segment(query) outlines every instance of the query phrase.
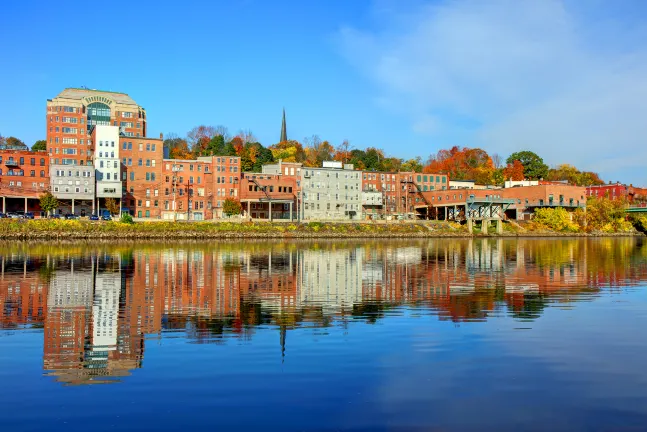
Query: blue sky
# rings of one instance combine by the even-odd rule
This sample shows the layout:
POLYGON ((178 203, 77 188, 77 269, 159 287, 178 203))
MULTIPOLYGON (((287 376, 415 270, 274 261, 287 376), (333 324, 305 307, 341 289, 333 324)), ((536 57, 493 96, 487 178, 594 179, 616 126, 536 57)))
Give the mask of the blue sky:
POLYGON ((299 139, 316 134, 336 145, 346 138, 355 147, 377 146, 398 157, 428 156, 439 149, 455 145, 477 147, 506 156, 515 150, 535 150, 551 165, 568 162, 579 167, 600 172, 605 179, 647 184, 647 19, 646 1, 561 0, 467 0, 283 1, 245 0, 238 1, 132 2, 123 7, 92 2, 4 2, 0 7, 3 22, 0 32, 0 135, 20 137, 30 144, 45 136, 45 101, 64 88, 80 86, 126 92, 149 111, 149 135, 172 132, 182 135, 198 124, 226 125, 232 133, 249 128, 265 146, 278 141, 282 106, 287 110, 289 138, 299 139))

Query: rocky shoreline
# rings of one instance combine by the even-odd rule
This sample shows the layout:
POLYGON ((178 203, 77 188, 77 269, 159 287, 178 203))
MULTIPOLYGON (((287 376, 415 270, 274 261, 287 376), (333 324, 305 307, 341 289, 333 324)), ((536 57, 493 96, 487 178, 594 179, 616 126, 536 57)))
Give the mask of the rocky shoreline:
POLYGON ((637 231, 613 233, 603 232, 581 233, 527 230, 523 229, 507 230, 500 234, 495 233, 485 234, 478 233, 470 234, 464 226, 455 223, 445 222, 396 223, 390 224, 356 223, 323 223, 319 222, 301 223, 266 223, 199 222, 193 223, 151 222, 130 224, 118 222, 99 223, 86 221, 65 221, 34 220, 30 221, 0 221, 0 240, 10 241, 15 240, 108 240, 112 241, 129 240, 176 240, 225 239, 361 239, 448 238, 539 238, 645 236, 637 231))

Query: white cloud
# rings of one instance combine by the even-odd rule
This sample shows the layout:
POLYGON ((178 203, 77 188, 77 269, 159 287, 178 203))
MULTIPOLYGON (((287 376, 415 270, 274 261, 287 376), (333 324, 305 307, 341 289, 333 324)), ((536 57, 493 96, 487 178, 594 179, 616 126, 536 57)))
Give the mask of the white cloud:
MULTIPOLYGON (((398 13, 380 3, 380 10, 389 10, 388 19, 375 12, 377 26, 368 30, 345 28, 339 34, 340 47, 351 63, 376 83, 379 95, 375 96, 396 113, 409 116, 413 132, 437 135, 463 128, 461 119, 480 125, 465 145, 482 145, 491 152, 507 153, 526 148, 540 153, 549 164, 569 162, 585 169, 594 169, 618 179, 617 174, 632 168, 637 172, 647 164, 647 47, 637 43, 636 39, 647 40, 647 20, 633 15, 627 21, 606 18, 610 3, 588 2, 586 11, 580 1, 536 0, 450 0, 418 5, 414 10, 398 13)), ((645 173, 631 180, 647 182, 647 167, 645 173)))

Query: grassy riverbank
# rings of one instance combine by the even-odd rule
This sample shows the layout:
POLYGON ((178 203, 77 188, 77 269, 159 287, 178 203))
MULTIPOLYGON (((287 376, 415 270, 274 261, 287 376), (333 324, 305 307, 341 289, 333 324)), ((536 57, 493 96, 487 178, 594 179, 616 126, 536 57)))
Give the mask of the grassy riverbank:
MULTIPOLYGON (((477 232, 470 235, 464 225, 439 221, 384 223, 322 223, 318 222, 302 223, 234 222, 166 222, 162 221, 133 223, 111 222, 95 222, 75 220, 0 220, 0 239, 10 240, 85 239, 127 240, 150 239, 251 238, 404 238, 427 237, 459 237, 482 236, 477 232)), ((615 232, 595 232, 559 231, 535 224, 521 226, 515 223, 505 223, 503 236, 508 237, 628 235, 643 235, 634 229, 615 232)))

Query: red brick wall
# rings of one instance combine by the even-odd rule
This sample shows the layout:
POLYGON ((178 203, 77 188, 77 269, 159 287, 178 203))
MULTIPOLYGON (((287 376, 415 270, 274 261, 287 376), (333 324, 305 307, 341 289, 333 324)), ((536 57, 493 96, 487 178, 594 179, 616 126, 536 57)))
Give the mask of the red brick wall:
POLYGON ((122 163, 122 183, 125 191, 122 206, 128 209, 136 217, 160 218, 163 198, 162 191, 164 179, 162 174, 163 170, 163 139, 146 138, 120 137, 120 148, 119 152, 122 163))
POLYGON ((43 193, 49 189, 49 158, 46 152, 41 151, 37 152, 14 150, 0 150, 0 196, 11 197, 20 197, 37 198, 43 193))

